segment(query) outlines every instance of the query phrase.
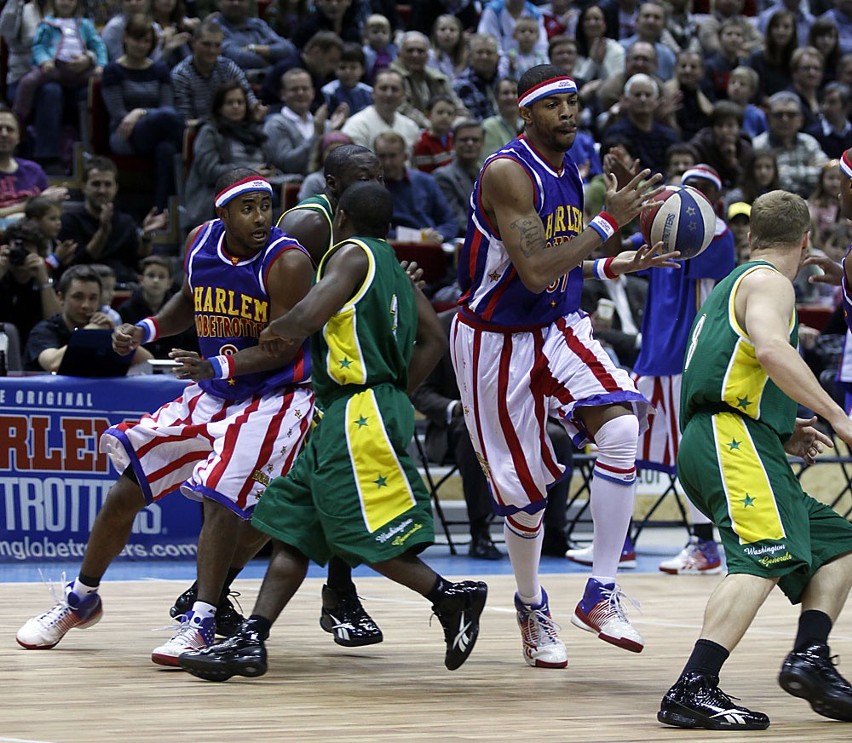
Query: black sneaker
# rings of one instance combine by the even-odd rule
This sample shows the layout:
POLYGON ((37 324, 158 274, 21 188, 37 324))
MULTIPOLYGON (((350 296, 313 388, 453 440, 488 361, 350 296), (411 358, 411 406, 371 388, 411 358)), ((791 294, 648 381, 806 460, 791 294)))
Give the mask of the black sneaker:
POLYGON ((682 728, 702 728, 712 730, 751 730, 766 729, 770 723, 768 716, 762 713, 752 711, 738 705, 718 687, 718 677, 694 673, 690 673, 682 676, 663 698, 657 717, 659 722, 682 728))
MULTIPOLYGON (((216 635, 224 637, 231 637, 239 631, 245 619, 234 606, 228 596, 239 597, 239 592, 230 592, 221 598, 216 612, 216 635)), ((191 610, 194 603, 197 599, 197 586, 192 586, 179 596, 169 611, 169 615, 173 618, 183 615, 187 615, 191 610)))
POLYGON ((827 644, 820 643, 811 645, 803 650, 791 652, 784 661, 778 679, 780 686, 791 695, 807 700, 817 714, 837 720, 852 721, 852 686, 836 669, 827 644))
POLYGON ((184 652, 179 656, 178 661, 181 667, 194 676, 210 681, 225 681, 235 675, 250 677, 263 676, 267 671, 267 655, 264 643, 259 633, 243 625, 239 632, 222 642, 197 651, 184 652))
POLYGON ((479 632, 479 619, 486 602, 488 588, 484 582, 465 581, 452 584, 444 593, 439 603, 431 607, 444 628, 446 646, 445 665, 448 670, 457 670, 467 659, 475 645, 479 632))
POLYGON ((364 609, 354 589, 346 592, 338 591, 324 584, 322 591, 322 605, 320 621, 321 628, 334 635, 334 642, 345 647, 357 647, 380 643, 384 639, 380 629, 364 609))

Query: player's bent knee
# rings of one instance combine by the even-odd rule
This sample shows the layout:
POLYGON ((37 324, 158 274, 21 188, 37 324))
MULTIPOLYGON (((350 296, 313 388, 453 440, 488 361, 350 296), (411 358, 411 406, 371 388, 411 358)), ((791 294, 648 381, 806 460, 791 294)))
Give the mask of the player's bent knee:
POLYGON ((608 421, 601 426, 593 438, 598 449, 598 456, 616 456, 621 457, 628 456, 635 459, 637 448, 639 432, 639 423, 637 417, 633 415, 622 415, 608 421))

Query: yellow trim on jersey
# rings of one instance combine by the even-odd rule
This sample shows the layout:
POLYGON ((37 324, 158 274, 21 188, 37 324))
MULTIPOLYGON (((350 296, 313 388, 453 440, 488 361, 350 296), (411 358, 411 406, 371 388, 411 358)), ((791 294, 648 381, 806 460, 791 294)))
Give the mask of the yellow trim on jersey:
POLYGON ((345 415, 347 444, 366 528, 372 534, 416 505, 414 494, 405 472, 388 437, 374 391, 369 389, 350 398, 347 402, 345 415))
POLYGON ((714 441, 722 484, 724 488, 733 530, 739 536, 741 544, 748 544, 764 540, 779 540, 785 537, 784 531, 771 483, 743 418, 735 413, 720 413, 713 416, 714 441))
POLYGON ((361 385, 366 383, 368 372, 365 365, 357 330, 357 304, 369 289, 374 279, 376 270, 375 257, 367 245, 358 239, 348 239, 337 245, 324 256, 317 273, 317 279, 321 277, 327 258, 342 244, 352 244, 362 248, 368 259, 368 270, 366 278, 350 300, 336 313, 331 317, 322 330, 328 349, 326 357, 326 369, 330 379, 341 385, 361 385))

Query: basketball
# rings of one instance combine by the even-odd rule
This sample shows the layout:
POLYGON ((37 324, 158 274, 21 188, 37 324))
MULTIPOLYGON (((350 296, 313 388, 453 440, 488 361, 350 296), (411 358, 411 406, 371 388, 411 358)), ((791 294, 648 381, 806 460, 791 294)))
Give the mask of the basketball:
POLYGON ((690 186, 666 186, 663 190, 649 200, 653 205, 640 215, 640 227, 642 235, 648 245, 654 245, 659 242, 663 242, 664 252, 681 251, 680 259, 688 259, 698 255, 707 248, 715 235, 716 216, 711 203, 703 193, 690 186))

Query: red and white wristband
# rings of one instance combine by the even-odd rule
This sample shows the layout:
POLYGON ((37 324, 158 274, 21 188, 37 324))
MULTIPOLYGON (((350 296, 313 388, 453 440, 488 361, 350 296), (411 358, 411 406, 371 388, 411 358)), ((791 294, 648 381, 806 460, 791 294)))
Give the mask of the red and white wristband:
POLYGON ((618 222, 610 215, 606 211, 602 211, 595 217, 591 220, 588 226, 592 229, 596 231, 604 242, 611 238, 619 228, 618 222))
POLYGON ((212 366, 215 379, 221 379, 225 380, 233 378, 235 374, 235 361, 233 355, 218 355, 207 359, 212 366))
POLYGON ((600 280, 612 280, 618 277, 612 269, 612 264, 614 260, 614 257, 609 257, 604 259, 596 259, 593 261, 592 268, 594 277, 600 280))
POLYGON ((159 324, 154 317, 148 317, 136 323, 136 327, 139 327, 143 329, 143 337, 141 343, 146 344, 157 340, 160 335, 160 329, 159 324))

